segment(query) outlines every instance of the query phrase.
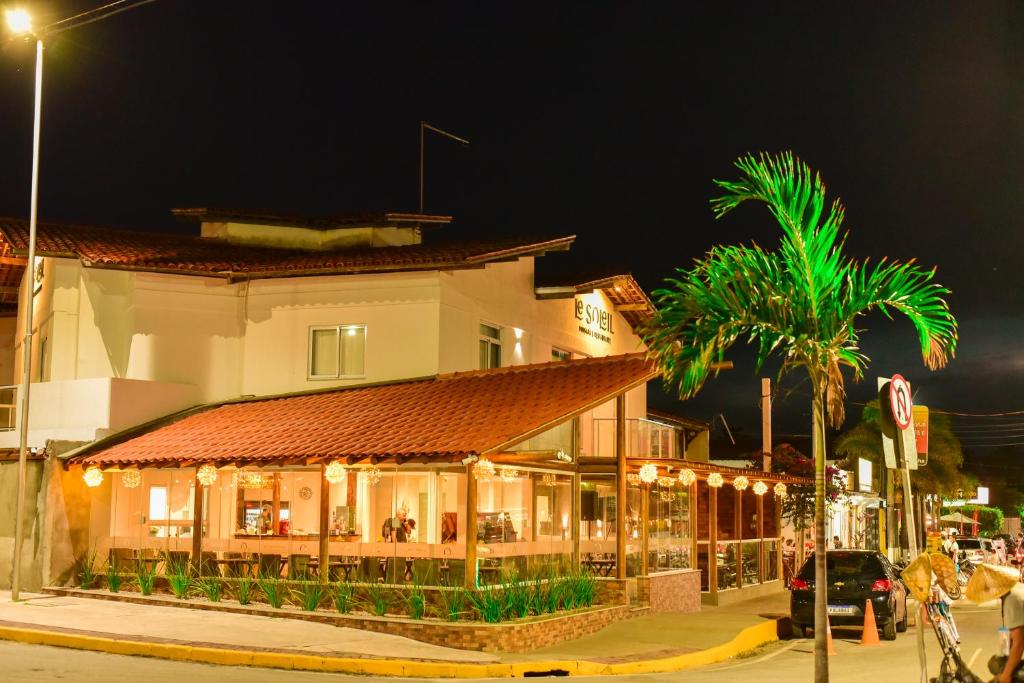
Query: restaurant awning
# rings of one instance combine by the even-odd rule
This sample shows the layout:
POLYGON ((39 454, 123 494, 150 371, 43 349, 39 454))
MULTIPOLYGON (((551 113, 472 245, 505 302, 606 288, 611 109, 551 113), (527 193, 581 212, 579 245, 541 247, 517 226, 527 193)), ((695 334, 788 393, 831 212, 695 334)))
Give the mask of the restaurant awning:
POLYGON ((105 467, 175 467, 210 462, 218 465, 275 464, 345 459, 351 464, 367 459, 374 463, 383 460, 457 461, 468 456, 499 453, 657 376, 656 368, 641 353, 448 374, 422 379, 340 388, 269 397, 241 399, 193 408, 102 439, 61 456, 70 464, 105 467))

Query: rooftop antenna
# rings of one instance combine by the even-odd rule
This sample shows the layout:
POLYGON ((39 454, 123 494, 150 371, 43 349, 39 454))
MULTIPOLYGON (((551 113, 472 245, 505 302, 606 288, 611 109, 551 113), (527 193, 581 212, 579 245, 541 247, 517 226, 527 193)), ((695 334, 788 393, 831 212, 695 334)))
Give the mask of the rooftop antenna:
POLYGON ((735 445, 736 443, 723 413, 715 413, 712 417, 711 426, 713 427, 714 423, 716 419, 720 420, 732 444, 735 445))
POLYGON ((460 143, 464 146, 467 146, 471 143, 467 140, 452 133, 434 126, 425 121, 421 120, 419 124, 419 213, 421 216, 424 212, 424 142, 425 132, 428 130, 460 143))

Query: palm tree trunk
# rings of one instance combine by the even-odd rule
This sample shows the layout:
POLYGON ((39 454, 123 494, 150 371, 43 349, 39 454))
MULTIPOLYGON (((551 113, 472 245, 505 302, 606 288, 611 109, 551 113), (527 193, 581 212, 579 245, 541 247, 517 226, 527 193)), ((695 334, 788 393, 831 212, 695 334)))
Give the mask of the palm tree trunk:
POLYGON ((827 683, 829 679, 828 670, 827 626, 827 593, 825 525, 826 459, 824 437, 824 407, 822 382, 812 374, 814 393, 812 408, 812 445, 815 467, 815 547, 814 656, 814 683, 827 683))

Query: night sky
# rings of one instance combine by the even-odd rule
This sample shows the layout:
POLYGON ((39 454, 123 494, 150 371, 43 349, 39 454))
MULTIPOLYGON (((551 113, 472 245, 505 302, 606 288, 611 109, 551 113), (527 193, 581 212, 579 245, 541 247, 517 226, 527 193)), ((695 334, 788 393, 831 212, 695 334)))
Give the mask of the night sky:
MULTIPOLYGON (((632 271, 648 291, 717 242, 777 243, 778 229, 763 206, 747 206, 716 224, 709 208, 713 178, 733 177, 732 160, 747 151, 792 149, 818 170, 847 206, 848 251, 857 257, 916 257, 955 291, 949 302, 962 325, 959 355, 947 370, 929 374, 919 359, 914 331, 905 320, 865 319, 864 347, 873 360, 867 382, 849 388, 854 402, 872 395, 875 376, 901 371, 916 385, 918 402, 946 410, 975 413, 1024 409, 1019 387, 1024 376, 1022 281, 1024 174, 1024 5, 1018 3, 849 3, 842 6, 748 3, 733 7, 689 3, 373 3, 165 0, 55 37, 46 54, 40 217, 143 229, 188 230, 169 215, 172 206, 207 205, 323 213, 367 209, 416 209, 418 123, 422 118, 471 140, 469 148, 435 137, 427 139, 427 211, 455 215, 449 234, 488 237, 531 232, 579 235, 573 253, 541 259, 543 273, 632 271)), ((28 215, 33 49, 20 41, 0 50, 0 215, 28 215)), ((735 429, 756 430, 758 385, 749 354, 740 351, 733 371, 710 383, 699 398, 671 409, 702 419, 721 411, 735 429)), ((776 402, 779 430, 808 431, 808 387, 793 379, 776 402)), ((24 5, 53 21, 99 3, 53 0, 24 5)), ((958 424, 984 426, 993 421, 964 418, 958 424)), ((1024 442, 1023 436, 975 443, 1024 442)))

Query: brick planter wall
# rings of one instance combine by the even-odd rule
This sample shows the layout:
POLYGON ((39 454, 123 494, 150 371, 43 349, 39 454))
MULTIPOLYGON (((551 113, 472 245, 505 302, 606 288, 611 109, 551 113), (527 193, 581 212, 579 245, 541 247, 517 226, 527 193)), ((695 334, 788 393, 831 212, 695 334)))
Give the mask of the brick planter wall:
POLYGON ((692 569, 679 569, 645 576, 637 577, 637 587, 639 603, 650 605, 651 612, 697 612, 701 609, 700 571, 692 569))
POLYGON ((263 605, 239 605, 230 601, 214 603, 198 599, 181 600, 157 595, 145 596, 133 592, 110 593, 106 591, 54 587, 44 589, 45 593, 161 606, 218 611, 304 620, 401 636, 441 646, 487 652, 509 652, 522 653, 572 640, 597 632, 612 623, 633 616, 628 604, 595 607, 571 612, 493 624, 476 621, 449 622, 433 619, 415 620, 403 617, 378 617, 361 614, 341 614, 324 611, 310 612, 288 607, 276 609, 263 605))

